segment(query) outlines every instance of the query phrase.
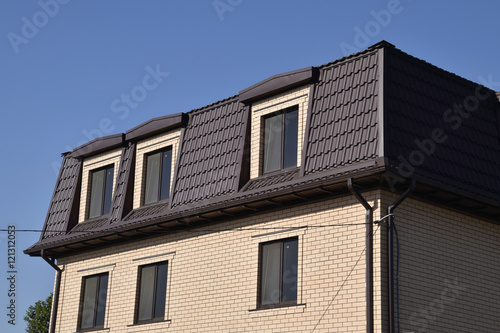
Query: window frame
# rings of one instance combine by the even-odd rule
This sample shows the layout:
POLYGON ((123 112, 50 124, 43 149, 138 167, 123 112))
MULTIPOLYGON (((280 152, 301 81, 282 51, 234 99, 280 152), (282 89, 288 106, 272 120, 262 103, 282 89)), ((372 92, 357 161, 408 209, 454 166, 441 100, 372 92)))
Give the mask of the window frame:
POLYGON ((169 260, 165 260, 159 262, 149 263, 138 266, 138 272, 136 292, 136 298, 134 316, 134 324, 145 324, 166 321, 167 313, 167 307, 166 303, 168 298, 168 293, 167 291, 169 287, 169 260), (141 305, 141 293, 142 275, 143 269, 151 266, 155 267, 154 283, 153 290, 153 297, 150 304, 152 308, 151 313, 151 318, 149 319, 140 320, 139 317, 141 305), (161 291, 162 294, 159 296, 163 296, 162 302, 164 302, 163 315, 158 317, 155 312, 158 294, 158 284, 159 266, 164 264, 166 265, 165 278, 165 290, 161 291))
POLYGON ((92 331, 97 330, 104 329, 106 323, 107 315, 108 297, 110 276, 109 272, 103 272, 82 277, 81 293, 79 305, 79 311, 77 329, 80 332, 92 331), (93 278, 98 278, 96 287, 95 296, 94 311, 92 321, 92 326, 83 328, 82 325, 84 310, 86 290, 86 284, 87 280, 93 278), (97 325, 98 310, 100 306, 103 306, 103 315, 102 324, 97 325), (102 279, 106 275, 106 289, 101 292, 101 287, 102 279), (104 293, 104 305, 100 304, 100 297, 101 293, 104 293))
POLYGON ((269 113, 261 116, 262 136, 262 144, 261 148, 262 152, 261 175, 265 175, 287 169, 296 168, 299 164, 298 146, 299 144, 299 105, 297 104, 281 109, 275 112, 269 113), (266 170, 266 146, 267 148, 266 131, 267 127, 265 122, 269 119, 280 115, 281 128, 280 135, 281 145, 280 143, 279 162, 279 167, 271 170, 266 170), (295 149, 295 161, 294 165, 285 166, 285 155, 287 143, 287 126, 287 120, 286 115, 291 113, 296 112, 295 123, 293 127, 295 132, 293 145, 295 149))
POLYGON ((299 274, 298 270, 300 258, 299 250, 300 244, 300 240, 298 236, 293 236, 285 238, 267 241, 259 243, 259 256, 258 273, 257 308, 259 309, 276 308, 297 305, 299 304, 299 274), (279 275, 279 300, 277 303, 263 304, 263 273, 264 267, 263 248, 267 245, 275 244, 280 243, 280 255, 279 260, 280 264, 279 275), (283 265, 284 253, 283 249, 285 242, 294 240, 296 242, 297 252, 297 260, 295 264, 297 272, 295 274, 296 295, 295 300, 289 301, 282 301, 283 291, 283 275, 284 269, 283 265))
POLYGON ((88 214, 90 205, 89 201, 90 197, 90 191, 91 183, 90 185, 91 172, 110 165, 114 166, 113 186, 112 195, 114 194, 117 179, 118 179, 120 163, 123 151, 123 146, 115 149, 84 158, 82 162, 80 189, 80 199, 78 214, 78 223, 85 222, 88 218, 88 214))
POLYGON ((150 152, 145 153, 144 156, 143 166, 144 174, 142 184, 143 182, 143 192, 142 205, 152 205, 160 202, 169 200, 171 195, 171 190, 172 178, 171 176, 173 164, 173 145, 169 145, 150 152), (161 154, 160 159, 158 181, 158 187, 157 200, 155 201, 146 202, 147 195, 148 177, 148 159, 151 155, 161 154), (170 165, 168 171, 168 193, 167 197, 162 199, 162 194, 164 175, 165 177, 163 166, 164 154, 169 151, 170 153, 170 165))
POLYGON ((94 169, 89 171, 89 179, 88 183, 90 184, 88 188, 88 208, 86 216, 87 219, 93 219, 108 215, 111 211, 113 198, 114 184, 115 167, 114 163, 102 167, 94 169), (99 215, 90 216, 92 209, 93 183, 94 174, 101 171, 104 171, 102 191, 102 199, 100 203, 99 215), (105 205, 106 199, 106 195, 109 191, 109 212, 104 212, 105 205), (108 171, 111 170, 111 185, 109 189, 107 187, 108 171))
MULTIPOLYGON (((297 157, 297 168, 301 168, 303 161, 303 154, 305 134, 305 129, 312 96, 313 85, 306 84, 262 99, 254 101, 250 104, 250 120, 252 125, 250 131, 250 179, 255 179, 263 176, 272 175, 272 173, 263 175, 263 141, 264 137, 263 133, 262 117, 298 104, 298 126, 297 157)), ((276 175, 282 172, 286 172, 292 169, 276 171, 276 175)))

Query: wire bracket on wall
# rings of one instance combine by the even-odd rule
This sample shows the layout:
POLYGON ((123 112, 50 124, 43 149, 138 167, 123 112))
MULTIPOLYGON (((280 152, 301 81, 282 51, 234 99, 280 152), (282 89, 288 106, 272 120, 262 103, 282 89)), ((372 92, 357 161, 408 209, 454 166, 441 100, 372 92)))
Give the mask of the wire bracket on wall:
POLYGON ((374 224, 378 224, 380 223, 387 218, 394 215, 395 214, 390 213, 392 214, 387 214, 387 215, 377 220, 373 221, 374 224))

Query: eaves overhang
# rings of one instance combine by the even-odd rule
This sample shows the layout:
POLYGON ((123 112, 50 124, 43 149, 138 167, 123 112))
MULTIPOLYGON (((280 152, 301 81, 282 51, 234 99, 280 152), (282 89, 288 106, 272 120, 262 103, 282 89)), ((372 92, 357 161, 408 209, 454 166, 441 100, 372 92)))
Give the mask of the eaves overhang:
POLYGON ((248 104, 254 101, 300 86, 314 81, 318 75, 318 70, 313 67, 307 67, 301 69, 283 73, 272 76, 239 92, 239 101, 243 103, 248 104))
POLYGON ((104 246, 121 241, 127 241, 170 231, 175 232, 176 227, 186 228, 208 223, 215 223, 232 218, 237 218, 266 211, 270 209, 319 200, 339 196, 348 195, 347 179, 353 177, 365 188, 376 188, 380 183, 380 179, 385 169, 380 158, 360 163, 327 171, 259 189, 239 193, 217 200, 209 200, 184 207, 175 208, 171 210, 163 210, 157 214, 141 218, 129 220, 104 229, 69 235, 62 235, 47 239, 38 243, 27 249, 23 252, 32 256, 39 256, 42 248, 47 255, 54 257, 60 257, 83 249, 104 246))
MULTIPOLYGON (((417 174, 413 174, 411 178, 417 182, 417 187, 412 195, 420 200, 434 205, 438 204, 469 215, 486 219, 500 224, 500 201, 492 199, 464 189, 417 174)), ((397 172, 391 167, 387 167, 385 178, 394 180, 398 178, 397 172)), ((403 184, 407 181, 403 179, 403 184)))
POLYGON ((81 158, 97 154, 101 152, 107 151, 111 149, 123 146, 125 136, 122 132, 118 134, 116 134, 97 138, 76 148, 71 152, 71 156, 75 158, 81 158))
MULTIPOLYGON (((396 187, 386 181, 397 174, 385 164, 384 157, 372 160, 306 176, 282 183, 253 190, 241 192, 226 198, 193 203, 189 208, 162 209, 156 214, 129 220, 86 233, 56 236, 37 243, 23 252, 32 256, 39 256, 42 248, 47 255, 58 258, 84 250, 101 247, 123 241, 130 241, 167 233, 175 233, 191 228, 219 223, 234 218, 240 218, 253 214, 259 214, 274 209, 283 209, 287 206, 324 200, 349 195, 346 179, 353 178, 361 191, 380 189, 399 192, 403 191, 409 185, 409 179, 400 179, 396 187)), ((417 186, 412 198, 432 204, 444 206, 471 216, 482 218, 500 224, 500 203, 474 196, 469 193, 457 192, 457 189, 415 175, 417 186)))
POLYGON ((188 118, 187 114, 183 113, 179 113, 170 115, 154 118, 147 121, 129 130, 125 134, 125 141, 136 141, 163 132, 177 128, 183 127, 187 124, 188 118))

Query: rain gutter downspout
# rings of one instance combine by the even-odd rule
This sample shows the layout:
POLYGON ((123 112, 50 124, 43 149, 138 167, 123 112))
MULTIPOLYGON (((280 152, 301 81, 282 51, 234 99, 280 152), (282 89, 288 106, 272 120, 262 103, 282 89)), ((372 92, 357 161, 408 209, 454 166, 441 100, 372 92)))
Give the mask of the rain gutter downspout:
POLYGON ((349 177, 347 184, 349 190, 358 200, 362 204, 366 210, 365 220, 366 222, 366 262, 366 318, 367 321, 366 326, 366 333, 374 333, 373 300, 373 209, 361 195, 353 186, 353 179, 349 177))
POLYGON ((52 310, 51 308, 52 317, 50 321, 51 325, 50 323, 49 333, 55 333, 55 327, 58 307, 59 295, 61 280, 62 270, 55 264, 54 259, 50 259, 44 254, 44 250, 42 248, 41 253, 41 257, 50 265, 55 269, 57 273, 56 277, 54 295, 53 293, 52 302, 52 310))
MULTIPOLYGON (((393 249, 394 241, 393 237, 394 211, 414 190, 416 186, 415 180, 411 180, 411 183, 409 187, 392 205, 388 207, 388 217, 389 215, 388 230, 389 235, 388 244, 388 262, 389 260, 388 269, 389 304, 389 317, 390 323, 389 327, 390 329, 389 333, 396 333, 395 327, 394 296, 394 281, 393 277, 394 273, 394 256, 393 249)), ((398 325, 398 332, 399 330, 399 323, 398 325)))

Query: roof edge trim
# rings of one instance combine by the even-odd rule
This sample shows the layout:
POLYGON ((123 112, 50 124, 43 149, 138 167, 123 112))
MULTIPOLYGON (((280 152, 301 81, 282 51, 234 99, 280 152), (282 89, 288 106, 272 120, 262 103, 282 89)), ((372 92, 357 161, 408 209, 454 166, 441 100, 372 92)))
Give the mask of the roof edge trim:
POLYGON ((123 145, 125 137, 124 133, 116 134, 97 138, 76 148, 72 151, 71 156, 75 158, 86 157, 92 155, 114 148, 118 147, 123 145))
POLYGON ((175 114, 153 118, 129 130, 125 134, 125 141, 138 140, 147 137, 152 136, 163 131, 174 129, 179 127, 183 127, 187 124, 188 116, 184 113, 177 113, 175 114))
POLYGON ((317 78, 319 71, 314 67, 310 66, 305 68, 300 69, 279 74, 270 77, 239 92, 239 101, 247 104, 252 102, 278 93, 290 89, 310 82, 317 78))

